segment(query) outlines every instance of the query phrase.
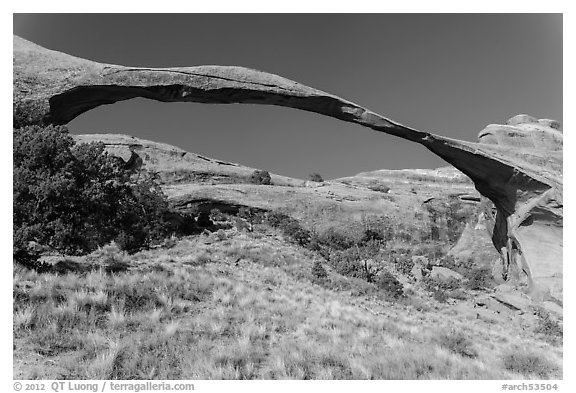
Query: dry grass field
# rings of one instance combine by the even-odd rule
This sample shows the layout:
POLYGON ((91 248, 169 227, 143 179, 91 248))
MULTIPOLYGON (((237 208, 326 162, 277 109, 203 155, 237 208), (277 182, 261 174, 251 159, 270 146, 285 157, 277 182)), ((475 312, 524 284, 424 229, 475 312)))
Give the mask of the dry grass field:
POLYGON ((179 240, 172 247, 145 251, 129 256, 112 246, 104 247, 88 257, 47 274, 17 267, 14 273, 14 378, 21 379, 453 379, 562 379, 562 345, 549 339, 520 316, 485 318, 478 314, 469 300, 453 300, 450 304, 438 302, 417 285, 406 285, 404 297, 392 298, 365 281, 339 275, 327 266, 328 277, 319 280, 311 273, 316 257, 313 252, 290 243, 274 230, 261 228, 250 233, 233 229, 179 240))

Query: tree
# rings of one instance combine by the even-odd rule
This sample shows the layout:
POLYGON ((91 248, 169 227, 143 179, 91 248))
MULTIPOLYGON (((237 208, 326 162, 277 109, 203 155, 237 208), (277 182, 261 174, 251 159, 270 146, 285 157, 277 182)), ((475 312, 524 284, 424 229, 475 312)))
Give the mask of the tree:
POLYGON ((251 178, 251 183, 255 184, 270 185, 271 183, 271 177, 268 171, 260 170, 256 170, 252 173, 251 178))
POLYGON ((327 278, 328 276, 327 272, 322 264, 319 260, 316 260, 313 265, 312 270, 312 274, 315 279, 319 280, 323 280, 327 278))
POLYGON ((165 217, 168 212, 168 203, 158 184, 146 177, 136 181, 131 177, 131 173, 122 167, 117 160, 107 154, 102 143, 76 144, 65 127, 45 127, 32 126, 14 130, 13 171, 13 214, 14 232, 13 243, 15 256, 26 257, 29 242, 33 241, 67 254, 84 254, 114 240, 125 250, 134 251, 149 244, 153 240, 164 238, 170 230, 165 217))
POLYGON ((324 181, 321 175, 317 173, 313 173, 309 175, 309 180, 316 182, 324 182, 324 181))

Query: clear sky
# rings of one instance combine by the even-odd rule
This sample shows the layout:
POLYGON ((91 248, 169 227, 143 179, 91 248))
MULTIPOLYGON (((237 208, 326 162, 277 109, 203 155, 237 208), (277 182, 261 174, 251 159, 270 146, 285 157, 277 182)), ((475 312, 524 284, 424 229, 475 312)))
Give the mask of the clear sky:
MULTIPOLYGON (((14 33, 47 48, 101 62, 133 66, 160 67, 206 65, 239 65, 274 73, 340 96, 413 128, 463 140, 475 141, 479 131, 489 123, 502 123, 519 112, 562 121, 562 14, 121 14, 117 15, 95 14, 14 14, 14 33)), ((316 171, 326 178, 342 177, 376 169, 431 168, 448 165, 421 146, 356 125, 298 110, 269 106, 243 105, 211 105, 187 103, 160 103, 140 98, 97 108, 76 118, 69 126, 72 133, 121 133, 175 145, 189 151, 290 176, 304 178, 316 171)))

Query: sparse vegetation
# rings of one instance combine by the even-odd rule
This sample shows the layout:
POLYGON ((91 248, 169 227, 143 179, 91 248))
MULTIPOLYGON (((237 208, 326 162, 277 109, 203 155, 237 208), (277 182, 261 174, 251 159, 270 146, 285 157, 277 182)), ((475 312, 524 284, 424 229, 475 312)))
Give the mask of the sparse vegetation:
POLYGON ((551 314, 541 308, 537 308, 535 311, 535 314, 538 318, 538 322, 535 331, 537 334, 541 334, 545 339, 548 342, 552 344, 562 344, 563 338, 563 328, 557 320, 552 319, 551 314))
POLYGON ((387 271, 383 271, 376 277, 376 283, 379 288, 383 290, 389 295, 394 298, 397 298, 403 295, 403 286, 393 274, 387 271))
POLYGON ((328 276, 326 270, 320 261, 316 260, 318 261, 315 261, 313 266, 312 269, 312 274, 316 280, 323 280, 327 278, 328 276))
POLYGON ((440 337, 440 345, 443 347, 456 354, 466 358, 477 358, 478 354, 472 342, 463 332, 452 331, 446 334, 445 334, 440 337))
POLYGON ((548 379, 558 373, 558 367, 550 362, 541 354, 518 348, 518 349, 507 354, 503 357, 504 368, 509 371, 524 376, 538 377, 541 379, 548 379))
POLYGON ((271 184, 271 177, 268 171, 262 170, 256 170, 252 173, 250 181, 254 184, 269 185, 271 184))
MULTIPOLYGON (((14 312, 15 378, 118 379, 274 379, 281 378, 304 379, 503 379, 532 375, 547 378, 557 376, 558 367, 554 362, 507 356, 503 358, 506 368, 494 361, 489 348, 506 336, 512 343, 518 332, 508 328, 500 330, 488 329, 476 320, 467 326, 466 334, 437 335, 456 324, 467 324, 467 318, 421 304, 416 314, 406 313, 407 297, 400 301, 391 297, 375 299, 370 288, 378 285, 332 273, 325 278, 307 250, 273 238, 258 239, 228 231, 222 241, 204 245, 195 236, 180 240, 170 250, 151 250, 127 255, 111 248, 94 255, 103 265, 112 257, 129 263, 130 270, 111 274, 103 270, 63 274, 39 273, 22 267, 14 272, 14 312), (316 280, 315 275, 324 277, 321 285, 309 285, 316 280)), ((501 344, 504 352, 516 353, 512 344, 501 344)))

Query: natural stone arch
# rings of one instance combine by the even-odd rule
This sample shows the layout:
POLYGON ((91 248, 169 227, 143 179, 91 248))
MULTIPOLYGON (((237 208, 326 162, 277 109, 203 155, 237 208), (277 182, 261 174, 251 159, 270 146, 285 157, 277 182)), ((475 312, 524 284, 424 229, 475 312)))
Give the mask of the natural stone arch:
MULTIPOLYGON (((532 294, 541 297, 551 297, 558 302, 562 302, 562 242, 563 210, 561 133, 557 131, 558 125, 545 119, 539 124, 551 129, 537 136, 547 145, 561 148, 541 150, 536 142, 525 142, 520 150, 513 144, 505 130, 488 130, 479 136, 487 143, 474 143, 452 139, 417 130, 400 124, 349 101, 276 75, 241 67, 221 66, 205 66, 157 69, 128 67, 93 62, 46 49, 15 36, 14 41, 14 127, 35 124, 66 124, 80 114, 98 106, 138 97, 166 102, 243 103, 284 106, 314 112, 363 126, 421 144, 471 178, 479 192, 494 203, 497 213, 492 229, 492 237, 495 247, 507 261, 521 254, 530 276, 532 294)), ((538 120, 527 116, 513 120, 508 126, 513 127, 538 120)))

